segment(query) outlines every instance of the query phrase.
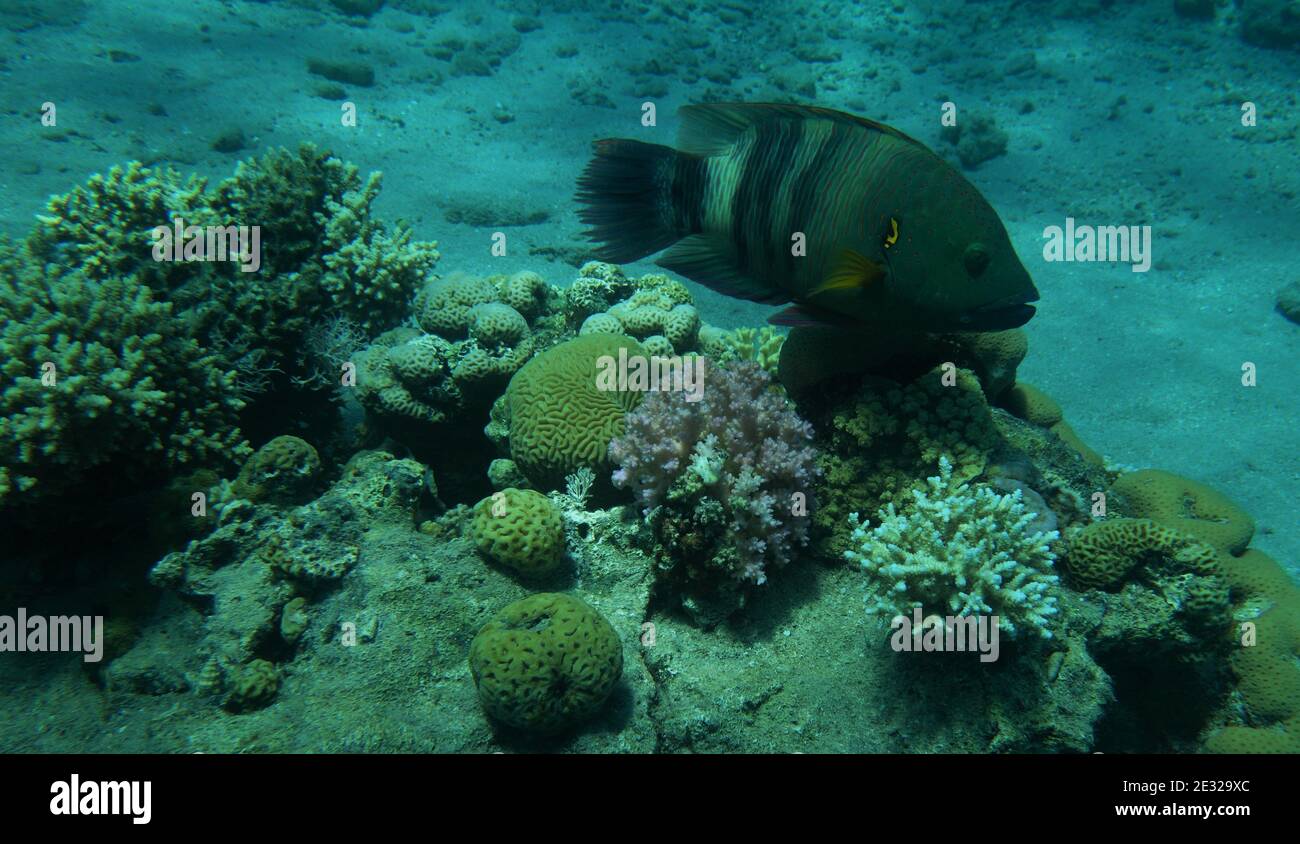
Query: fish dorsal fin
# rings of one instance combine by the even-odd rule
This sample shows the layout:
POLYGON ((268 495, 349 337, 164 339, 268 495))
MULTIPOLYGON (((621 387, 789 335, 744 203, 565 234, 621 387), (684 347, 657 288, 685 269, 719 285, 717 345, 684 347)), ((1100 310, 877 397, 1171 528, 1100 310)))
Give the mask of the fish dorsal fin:
POLYGON ((886 275, 885 267, 853 249, 844 249, 837 258, 830 271, 818 286, 806 295, 811 298, 821 293, 839 290, 867 290, 879 283, 886 275))
POLYGON ((685 236, 654 262, 660 266, 682 275, 725 295, 770 304, 779 304, 790 301, 788 293, 739 272, 736 246, 725 238, 700 234, 685 236))
POLYGON ((718 103, 686 105, 679 109, 681 124, 676 145, 681 151, 702 156, 720 155, 728 151, 740 136, 750 128, 770 120, 784 119, 821 120, 868 129, 923 147, 919 142, 894 128, 878 122, 828 108, 780 103, 718 103))

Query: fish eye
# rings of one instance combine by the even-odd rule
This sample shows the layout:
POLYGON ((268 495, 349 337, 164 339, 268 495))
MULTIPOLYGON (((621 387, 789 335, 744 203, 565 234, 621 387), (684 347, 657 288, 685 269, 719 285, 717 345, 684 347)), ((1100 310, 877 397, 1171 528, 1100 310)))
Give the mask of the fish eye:
POLYGON ((963 256, 964 265, 969 275, 973 278, 978 278, 986 269, 990 263, 991 257, 986 247, 980 243, 973 243, 967 247, 963 256))

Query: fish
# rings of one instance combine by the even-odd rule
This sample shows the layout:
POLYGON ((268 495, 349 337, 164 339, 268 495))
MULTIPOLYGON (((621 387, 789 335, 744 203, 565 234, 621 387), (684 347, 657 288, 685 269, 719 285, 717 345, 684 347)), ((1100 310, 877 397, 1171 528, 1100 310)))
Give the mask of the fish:
POLYGON ((960 172, 922 143, 885 124, 828 108, 779 103, 714 103, 683 106, 676 147, 621 138, 594 141, 593 156, 577 180, 578 215, 600 261, 624 264, 664 251, 655 264, 729 296, 786 308, 768 319, 777 325, 873 328, 881 333, 998 331, 1023 326, 1034 314, 1039 294, 991 204, 960 172))

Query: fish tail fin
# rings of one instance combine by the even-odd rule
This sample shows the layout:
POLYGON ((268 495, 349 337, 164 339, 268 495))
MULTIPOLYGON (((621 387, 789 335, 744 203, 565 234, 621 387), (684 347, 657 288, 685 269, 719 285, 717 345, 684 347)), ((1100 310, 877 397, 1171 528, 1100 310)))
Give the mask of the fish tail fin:
POLYGON ((634 261, 665 248, 689 232, 689 211, 675 206, 674 197, 681 197, 683 191, 674 189, 675 181, 679 186, 699 159, 666 146, 625 139, 605 139, 594 143, 594 156, 578 179, 576 199, 581 206, 578 216, 583 223, 591 227, 585 235, 599 244, 596 253, 601 260, 617 263, 634 261))

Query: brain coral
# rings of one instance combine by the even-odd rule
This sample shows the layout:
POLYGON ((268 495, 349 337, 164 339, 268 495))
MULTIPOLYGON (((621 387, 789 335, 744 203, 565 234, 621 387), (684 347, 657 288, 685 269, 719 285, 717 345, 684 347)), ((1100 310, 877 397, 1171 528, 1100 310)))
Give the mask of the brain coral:
POLYGON ((380 335, 370 347, 354 356, 357 369, 357 397, 362 406, 379 417, 438 424, 446 419, 449 411, 462 407, 463 395, 450 370, 456 355, 452 344, 436 335, 422 334, 411 328, 398 328, 380 335))
POLYGON ((497 301, 499 295, 496 288, 489 280, 460 273, 454 273, 447 277, 433 281, 417 294, 414 304, 414 317, 417 324, 427 332, 440 335, 448 339, 462 339, 466 337, 473 322, 473 309, 478 305, 497 301))
POLYGON ((481 704, 490 717, 509 726, 540 733, 552 733, 571 726, 593 715, 606 701, 623 671, 622 643, 611 625, 593 608, 576 597, 555 593, 540 593, 508 605, 481 629, 470 646, 469 665, 481 704))
POLYGON ((1072 581, 1083 588, 1114 588, 1132 573, 1140 573, 1143 580, 1155 583, 1172 603, 1201 629, 1221 631, 1228 621, 1229 599, 1228 584, 1221 575, 1219 555, 1213 547, 1195 537, 1144 519, 1113 518, 1087 525, 1073 534, 1067 565, 1072 581))
POLYGON ((503 345, 513 346, 521 342, 530 332, 526 319, 515 308, 503 303, 491 302, 478 304, 471 309, 470 314, 469 333, 471 338, 486 346, 503 345))
POLYGON ((548 497, 532 490, 506 488, 482 500, 475 506, 470 531, 477 547, 489 559, 526 577, 541 577, 553 572, 562 564, 565 547, 562 515, 548 497))
POLYGON ((1153 559, 1166 559, 1182 569, 1208 575, 1217 573, 1218 569, 1213 548, 1173 529, 1164 527, 1148 519, 1114 518, 1088 524, 1072 537, 1067 566, 1072 581, 1083 588, 1110 588, 1123 581, 1132 569, 1153 559))
POLYGON ((1219 550, 1236 555, 1245 550, 1254 532, 1254 521, 1248 514, 1216 490, 1192 480, 1161 470, 1147 469, 1119 476, 1111 490, 1126 497, 1133 515, 1143 517, 1203 540, 1219 550))
POLYGON ((309 496, 321 470, 321 462, 315 448, 302 439, 292 436, 279 436, 264 444, 244 465, 235 483, 236 495, 253 500, 267 500, 279 503, 301 503, 305 496, 309 496))
POLYGON ((525 364, 512 378, 506 395, 510 418, 509 441, 512 459, 535 486, 558 489, 566 476, 584 465, 602 475, 607 473, 606 453, 610 440, 624 432, 624 415, 641 401, 641 392, 627 390, 603 391, 596 387, 597 359, 607 355, 617 359, 622 349, 630 356, 646 354, 640 344, 629 337, 599 334, 578 337, 548 349, 525 364))

